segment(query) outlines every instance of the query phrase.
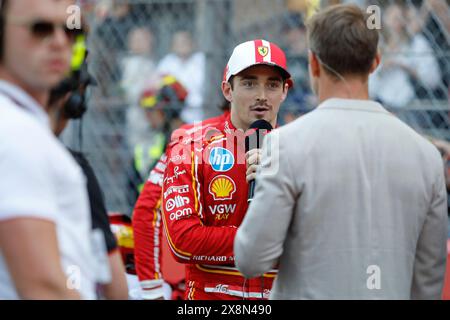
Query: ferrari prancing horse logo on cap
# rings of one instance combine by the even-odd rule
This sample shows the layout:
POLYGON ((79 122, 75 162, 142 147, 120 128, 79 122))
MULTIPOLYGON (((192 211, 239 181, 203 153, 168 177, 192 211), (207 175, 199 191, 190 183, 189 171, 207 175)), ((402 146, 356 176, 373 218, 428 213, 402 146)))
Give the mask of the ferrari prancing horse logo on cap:
POLYGON ((266 46, 259 46, 258 49, 258 53, 263 57, 264 57, 268 54, 269 50, 270 49, 266 46))

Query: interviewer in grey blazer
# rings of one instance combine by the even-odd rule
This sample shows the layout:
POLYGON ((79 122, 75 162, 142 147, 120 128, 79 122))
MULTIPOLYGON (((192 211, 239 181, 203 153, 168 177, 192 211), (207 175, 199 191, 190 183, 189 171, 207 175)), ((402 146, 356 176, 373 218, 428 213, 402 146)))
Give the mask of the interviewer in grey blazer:
POLYGON ((255 196, 235 239, 236 267, 248 278, 256 277, 279 263, 279 273, 272 289, 271 299, 440 299, 444 280, 446 254, 447 214, 443 164, 438 151, 434 146, 375 102, 368 99, 368 76, 379 64, 378 31, 366 27, 367 16, 356 6, 338 5, 324 10, 314 16, 308 26, 310 75, 312 86, 320 101, 317 109, 288 125, 272 132, 264 141, 261 164, 257 172, 255 196))

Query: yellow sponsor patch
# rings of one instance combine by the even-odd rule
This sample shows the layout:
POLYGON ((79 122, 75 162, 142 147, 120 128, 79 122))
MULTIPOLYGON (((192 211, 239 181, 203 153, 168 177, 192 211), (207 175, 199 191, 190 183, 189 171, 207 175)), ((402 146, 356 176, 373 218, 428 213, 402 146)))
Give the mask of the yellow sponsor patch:
POLYGON ((234 181, 230 178, 228 176, 222 175, 217 175, 211 182, 209 186, 209 191, 212 196, 213 194, 214 200, 229 200, 233 197, 232 196, 236 190, 236 186, 234 181))

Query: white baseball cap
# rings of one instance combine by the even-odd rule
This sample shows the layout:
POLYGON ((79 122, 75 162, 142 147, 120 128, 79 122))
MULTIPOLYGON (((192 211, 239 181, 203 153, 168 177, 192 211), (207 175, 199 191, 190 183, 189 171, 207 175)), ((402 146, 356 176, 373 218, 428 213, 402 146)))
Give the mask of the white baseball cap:
POLYGON ((278 67, 282 73, 282 74, 285 79, 289 79, 291 76, 287 69, 287 65, 285 53, 275 44, 265 40, 257 39, 258 40, 253 40, 242 43, 235 47, 226 67, 224 75, 224 81, 228 82, 231 77, 252 66, 262 64, 278 67))

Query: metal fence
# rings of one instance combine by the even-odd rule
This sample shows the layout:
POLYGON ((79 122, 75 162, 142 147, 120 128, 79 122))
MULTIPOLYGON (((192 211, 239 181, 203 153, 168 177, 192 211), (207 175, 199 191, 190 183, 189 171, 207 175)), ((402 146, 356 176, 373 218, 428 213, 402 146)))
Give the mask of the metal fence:
MULTIPOLYGON (((90 70, 99 84, 90 90, 89 111, 82 122, 83 140, 82 147, 95 168, 103 189, 109 210, 131 214, 135 196, 130 190, 129 182, 133 174, 135 146, 144 140, 152 144, 156 134, 150 127, 144 112, 138 105, 139 97, 165 63, 170 66, 167 56, 172 50, 174 35, 186 31, 192 34, 193 52, 200 52, 201 62, 193 62, 190 71, 181 76, 183 84, 198 95, 191 107, 205 118, 219 113, 218 105, 223 101, 220 87, 223 71, 232 49, 236 44, 249 39, 260 38, 275 42, 286 50, 296 86, 287 101, 282 107, 281 121, 287 121, 313 108, 316 102, 308 87, 305 32, 301 22, 318 6, 322 6, 339 1, 296 0, 155 0, 101 1, 86 1, 84 12, 90 26, 88 45, 90 70)), ((374 3, 381 8, 383 26, 381 47, 385 61, 389 61, 377 75, 379 88, 371 88, 371 94, 402 119, 422 133, 450 140, 448 111, 448 101, 450 73, 450 14, 448 1, 442 0, 426 1, 405 1, 399 12, 392 8, 395 1, 364 1, 352 1, 364 7, 374 3), (395 76, 394 86, 405 82, 389 96, 384 92, 394 90, 387 83, 391 83, 395 76), (403 46, 395 47, 396 43, 403 46)), ((79 124, 73 124, 64 139, 71 145, 79 145, 79 124)), ((186 37, 179 37, 179 51, 188 46, 186 37)))

